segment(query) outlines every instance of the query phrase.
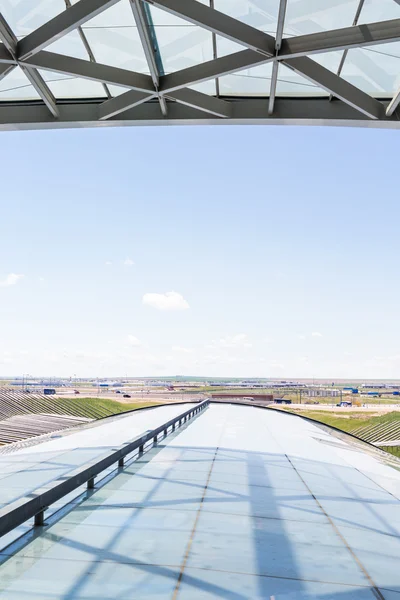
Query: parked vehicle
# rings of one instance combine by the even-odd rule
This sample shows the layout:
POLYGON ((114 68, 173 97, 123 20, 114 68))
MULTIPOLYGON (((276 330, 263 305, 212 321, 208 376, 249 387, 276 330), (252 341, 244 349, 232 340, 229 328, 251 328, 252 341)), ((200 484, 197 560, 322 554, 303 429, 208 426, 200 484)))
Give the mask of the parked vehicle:
POLYGON ((127 394, 125 394, 124 393, 123 398, 131 398, 131 395, 127 394))

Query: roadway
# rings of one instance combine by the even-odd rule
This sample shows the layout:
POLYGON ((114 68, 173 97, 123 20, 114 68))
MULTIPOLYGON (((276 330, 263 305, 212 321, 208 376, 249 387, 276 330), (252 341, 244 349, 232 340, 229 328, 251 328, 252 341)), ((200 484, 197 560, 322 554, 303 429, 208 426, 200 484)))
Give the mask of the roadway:
POLYGON ((213 405, 136 461, 128 464, 94 492, 86 493, 58 518, 50 517, 46 526, 25 542, 8 546, 0 555, 0 600, 103 600, 107 599, 224 600, 308 600, 312 599, 335 600, 400 600, 400 472, 392 466, 400 463, 358 442, 349 441, 294 416, 264 409, 227 405, 213 405))

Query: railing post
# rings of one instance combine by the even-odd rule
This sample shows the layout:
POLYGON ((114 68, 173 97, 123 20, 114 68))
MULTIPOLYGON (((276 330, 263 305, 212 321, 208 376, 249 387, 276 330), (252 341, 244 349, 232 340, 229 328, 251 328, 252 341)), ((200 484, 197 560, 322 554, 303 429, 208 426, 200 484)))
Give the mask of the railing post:
POLYGON ((168 428, 164 429, 164 437, 167 437, 167 429, 168 428))
POLYGON ((36 527, 43 526, 44 524, 44 510, 42 510, 34 516, 34 526, 36 527))
POLYGON ((172 425, 172 431, 175 431, 175 421, 172 425))
POLYGON ((92 477, 88 480, 87 485, 87 489, 94 489, 94 483, 95 479, 96 478, 92 477))
POLYGON ((153 439, 153 442, 155 446, 157 443, 157 435, 155 435, 153 439))
POLYGON ((118 467, 124 467, 124 457, 123 457, 119 459, 118 462, 118 467))
POLYGON ((144 452, 144 447, 145 446, 141 445, 139 447, 139 455, 142 455, 144 452))

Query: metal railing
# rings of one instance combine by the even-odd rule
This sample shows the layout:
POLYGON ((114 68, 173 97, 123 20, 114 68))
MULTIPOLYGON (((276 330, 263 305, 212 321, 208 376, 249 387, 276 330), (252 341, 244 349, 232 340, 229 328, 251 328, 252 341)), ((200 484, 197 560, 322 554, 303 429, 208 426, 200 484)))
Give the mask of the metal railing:
POLYGON ((144 447, 147 442, 152 440, 156 444, 161 433, 165 439, 171 426, 171 431, 175 431, 177 425, 181 425, 202 411, 209 405, 210 401, 205 400, 153 430, 150 430, 117 448, 112 453, 90 462, 86 463, 66 476, 62 476, 46 485, 29 493, 29 497, 25 496, 0 509, 0 538, 33 517, 35 526, 42 526, 44 522, 44 514, 46 509, 53 504, 86 483, 89 490, 94 488, 95 477, 117 462, 119 468, 124 466, 124 460, 127 455, 137 450, 140 457, 144 452, 144 447))

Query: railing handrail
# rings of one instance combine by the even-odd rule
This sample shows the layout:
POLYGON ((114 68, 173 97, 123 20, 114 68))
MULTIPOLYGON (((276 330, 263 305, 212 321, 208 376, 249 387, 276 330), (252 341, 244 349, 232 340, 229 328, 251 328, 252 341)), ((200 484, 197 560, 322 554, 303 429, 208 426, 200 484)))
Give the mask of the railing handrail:
POLYGON ((158 435, 164 431, 165 436, 169 427, 175 428, 175 424, 193 416, 208 406, 211 401, 207 399, 156 428, 145 433, 122 445, 109 454, 104 455, 100 458, 86 463, 66 476, 62 476, 28 494, 35 494, 34 498, 25 496, 0 509, 0 538, 31 518, 35 518, 35 525, 43 525, 44 511, 52 504, 78 488, 86 482, 91 490, 94 486, 94 478, 115 463, 122 467, 125 456, 139 448, 139 454, 144 453, 144 445, 152 439, 156 444, 158 435))

